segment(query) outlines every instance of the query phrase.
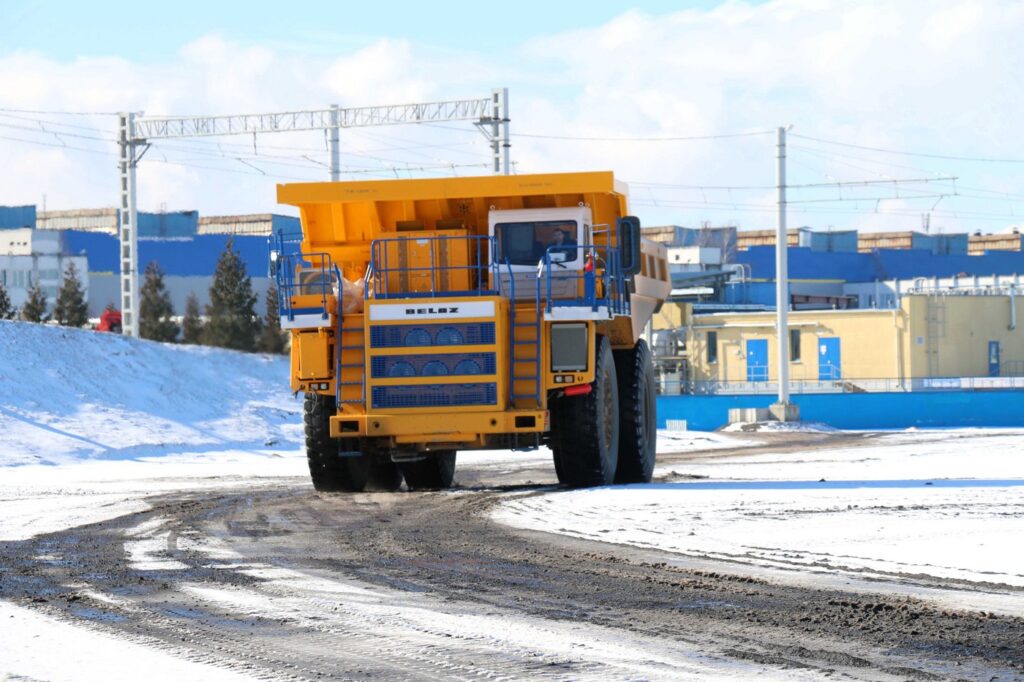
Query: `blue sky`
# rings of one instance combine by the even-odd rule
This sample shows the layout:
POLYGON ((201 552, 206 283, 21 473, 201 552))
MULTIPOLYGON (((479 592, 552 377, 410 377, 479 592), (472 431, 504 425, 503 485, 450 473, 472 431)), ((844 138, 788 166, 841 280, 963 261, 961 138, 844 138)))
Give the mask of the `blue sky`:
MULTIPOLYGON (((774 128, 791 124, 789 178, 793 188, 790 225, 875 230, 919 228, 926 213, 934 229, 995 231, 1024 222, 1024 133, 1018 112, 1024 109, 1024 4, 1010 0, 937 0, 891 3, 868 0, 799 0, 608 3, 523 1, 511 8, 476 2, 411 3, 267 2, 234 3, 42 2, 7 0, 0 4, 0 158, 0 205, 35 203, 57 208, 109 206, 117 201, 112 115, 76 116, 65 112, 144 111, 147 115, 237 113, 484 97, 497 85, 511 88, 512 157, 518 173, 610 169, 631 185, 634 209, 647 223, 730 224, 753 229, 774 225, 774 128)), ((282 210, 274 204, 275 183, 325 178, 327 155, 322 133, 155 143, 140 167, 140 204, 144 209, 197 209, 206 214, 282 210)), ((344 179, 486 173, 488 148, 472 125, 343 130, 344 179)))
POLYGON ((289 3, 258 1, 242 3, 188 0, 173 3, 6 0, 0 6, 0 38, 7 49, 40 51, 61 60, 84 56, 119 56, 143 61, 162 60, 176 53, 184 43, 211 32, 235 41, 280 46, 287 49, 326 52, 365 45, 381 37, 404 39, 427 45, 452 46, 484 51, 517 45, 536 36, 604 23, 632 7, 655 15, 686 8, 707 8, 719 4, 711 0, 690 3, 667 0, 619 3, 609 2, 519 0, 513 4, 465 1, 419 2, 356 2, 322 1, 289 3))

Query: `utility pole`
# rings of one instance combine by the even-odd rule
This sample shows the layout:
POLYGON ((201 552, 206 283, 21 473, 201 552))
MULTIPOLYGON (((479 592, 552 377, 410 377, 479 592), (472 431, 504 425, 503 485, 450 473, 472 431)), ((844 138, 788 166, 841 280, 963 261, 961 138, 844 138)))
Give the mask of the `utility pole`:
POLYGON ((777 362, 778 366, 778 403, 772 406, 775 417, 781 421, 799 420, 798 413, 790 403, 789 382, 789 344, 788 321, 789 294, 788 289, 788 237, 786 221, 786 178, 785 174, 786 150, 786 129, 780 126, 777 130, 777 212, 776 253, 777 362))
MULTIPOLYGON (((120 243, 120 289, 122 320, 122 330, 125 335, 138 337, 138 245, 136 167, 139 159, 136 155, 136 147, 146 143, 135 138, 135 113, 119 113, 118 141, 119 145, 120 195, 118 223, 118 236, 120 243)), ((144 153, 148 146, 143 146, 144 153)))
POLYGON ((340 179, 340 108, 336 103, 330 106, 330 124, 328 132, 330 159, 330 180, 337 183, 340 179))
POLYGON ((502 88, 492 90, 492 110, 490 119, 491 129, 489 137, 492 145, 493 167, 493 173, 507 175, 511 174, 510 161, 509 119, 508 98, 508 88, 502 88))

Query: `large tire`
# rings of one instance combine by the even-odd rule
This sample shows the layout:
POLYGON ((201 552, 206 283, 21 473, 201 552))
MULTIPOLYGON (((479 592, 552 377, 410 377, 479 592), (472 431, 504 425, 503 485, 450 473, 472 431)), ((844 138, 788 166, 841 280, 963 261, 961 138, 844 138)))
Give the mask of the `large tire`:
POLYGON ((614 482, 618 459, 619 441, 619 404, 616 371, 610 344, 605 337, 598 336, 595 357, 595 380, 590 394, 555 399, 559 404, 552 411, 553 434, 551 440, 559 482, 566 487, 586 487, 608 485, 614 482))
POLYGON ((434 490, 439 490, 451 487, 454 477, 456 462, 456 450, 443 450, 423 454, 423 458, 413 461, 401 462, 399 465, 409 491, 434 490))
POLYGON ((367 455, 341 457, 341 452, 358 452, 359 438, 344 438, 337 440, 331 437, 330 419, 335 412, 336 403, 334 397, 317 393, 306 393, 304 416, 306 431, 306 458, 309 462, 309 475, 317 492, 325 493, 358 493, 367 486, 373 462, 367 455))
POLYGON ((651 481, 655 465, 657 432, 656 405, 656 388, 653 373, 653 359, 649 348, 644 340, 639 340, 633 349, 614 351, 619 391, 620 423, 620 436, 617 468, 615 478, 615 483, 647 483, 651 481))

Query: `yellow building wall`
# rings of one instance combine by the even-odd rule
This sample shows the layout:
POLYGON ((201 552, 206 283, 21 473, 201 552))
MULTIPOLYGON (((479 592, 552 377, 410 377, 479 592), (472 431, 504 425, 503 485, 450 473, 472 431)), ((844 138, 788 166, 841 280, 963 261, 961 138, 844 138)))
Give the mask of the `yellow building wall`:
MULTIPOLYGON (((903 296, 899 310, 792 311, 789 315, 789 327, 800 331, 801 359, 790 363, 790 378, 796 381, 817 381, 819 377, 819 348, 821 338, 835 337, 840 339, 841 375, 844 381, 863 379, 894 379, 898 381, 933 377, 979 377, 989 375, 989 341, 1000 342, 1000 363, 1017 374, 1024 372, 1024 300, 1017 296, 1013 301, 1018 326, 1011 330, 1011 299, 1007 296, 903 296), (1020 362, 1018 367, 1006 366, 1007 362, 1020 362)), ((747 382, 747 340, 762 339, 767 341, 768 381, 778 380, 774 312, 763 313, 730 313, 692 316, 687 331, 687 351, 690 369, 689 380, 747 382), (708 362, 708 331, 717 333, 717 361, 708 362)), ((685 306, 681 318, 687 318, 685 306)))
POLYGON ((908 354, 913 376, 977 377, 989 375, 988 349, 990 340, 999 342, 1001 363, 1024 361, 1024 306, 1020 296, 1012 299, 1016 312, 1017 328, 1012 330, 1011 300, 1009 296, 922 296, 904 296, 903 305, 908 314, 912 333, 907 339, 908 354), (929 326, 929 316, 934 321, 929 326))
POLYGON ((665 302, 662 306, 660 311, 652 315, 651 321, 652 329, 656 331, 670 329, 676 329, 682 327, 688 323, 691 307, 688 303, 679 303, 665 302))
MULTIPOLYGON (((796 380, 818 381, 819 339, 827 337, 840 337, 842 378, 893 378, 898 371, 897 362, 901 355, 901 311, 865 311, 794 311, 789 314, 789 327, 800 331, 800 360, 790 362, 790 379, 796 380)), ((746 341, 756 339, 766 339, 768 349, 768 381, 778 379, 774 313, 738 313, 695 316, 687 334, 687 347, 691 370, 690 380, 747 382, 746 341), (718 348, 716 363, 708 363, 708 332, 716 332, 718 348)))

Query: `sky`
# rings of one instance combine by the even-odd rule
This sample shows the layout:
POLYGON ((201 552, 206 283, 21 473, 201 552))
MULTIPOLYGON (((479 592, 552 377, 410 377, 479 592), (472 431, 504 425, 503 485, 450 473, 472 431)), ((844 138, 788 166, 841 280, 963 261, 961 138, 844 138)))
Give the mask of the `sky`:
MULTIPOLYGON (((504 7, 465 2, 407 3, 249 2, 242 11, 232 4, 185 0, 172 6, 119 2, 71 3, 6 0, 0 4, 0 159, 0 205, 36 204, 51 209, 112 206, 117 203, 116 111, 161 115, 252 113, 487 97, 494 87, 509 87, 513 161, 515 173, 610 170, 630 184, 631 208, 646 224, 727 225, 759 230, 775 226, 776 128, 787 127, 788 224, 822 229, 920 229, 927 219, 931 231, 1000 231, 1019 224, 1024 207, 1024 136, 1021 129, 1024 4, 997 0, 882 3, 857 0, 771 0, 764 2, 520 2, 504 7)), ((159 141, 139 165, 139 206, 144 210, 199 210, 203 215, 293 210, 275 203, 276 183, 326 180, 328 156, 323 132, 159 141)), ((342 129, 343 179, 487 174, 488 142, 470 123, 342 129)))

